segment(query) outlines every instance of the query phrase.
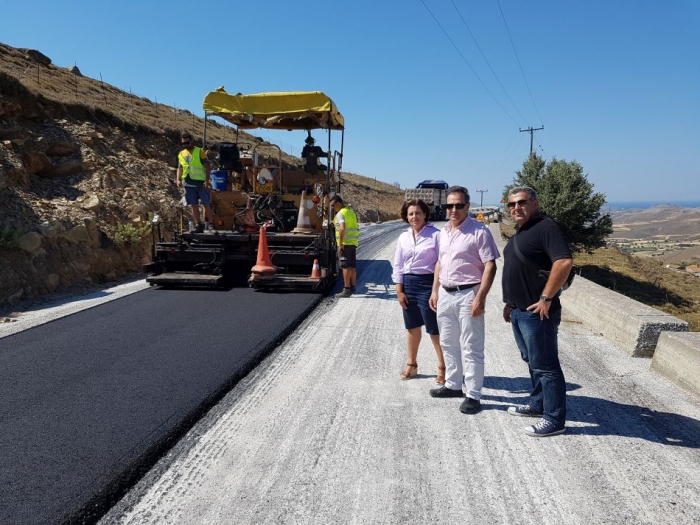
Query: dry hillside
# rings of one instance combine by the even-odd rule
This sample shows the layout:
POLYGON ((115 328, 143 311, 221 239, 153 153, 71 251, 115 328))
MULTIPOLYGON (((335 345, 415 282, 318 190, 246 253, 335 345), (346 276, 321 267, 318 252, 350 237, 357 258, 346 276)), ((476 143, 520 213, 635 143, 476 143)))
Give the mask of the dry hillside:
MULTIPOLYGON (((149 254, 148 243, 140 240, 147 234, 149 213, 157 213, 166 220, 177 217, 180 197, 174 182, 174 170, 180 131, 186 129, 201 138, 205 121, 191 113, 136 96, 97 80, 85 77, 73 68, 57 67, 43 53, 0 45, 0 306, 11 304, 69 287, 112 281, 139 271, 149 254)), ((363 221, 385 220, 397 219, 403 192, 391 185, 353 174, 343 174, 342 195, 356 210, 363 221)), ((211 121, 207 126, 207 144, 235 140, 234 130, 211 121)), ((283 153, 283 163, 289 166, 302 164, 300 159, 283 153)), ((259 139, 243 132, 239 140, 251 143, 259 139)), ((275 150, 262 144, 260 154, 270 154, 275 150)))
POLYGON ((651 239, 656 238, 681 239, 685 241, 691 241, 700 240, 700 208, 687 208, 669 205, 664 205, 641 210, 629 210, 613 212, 614 231, 611 238, 651 239))

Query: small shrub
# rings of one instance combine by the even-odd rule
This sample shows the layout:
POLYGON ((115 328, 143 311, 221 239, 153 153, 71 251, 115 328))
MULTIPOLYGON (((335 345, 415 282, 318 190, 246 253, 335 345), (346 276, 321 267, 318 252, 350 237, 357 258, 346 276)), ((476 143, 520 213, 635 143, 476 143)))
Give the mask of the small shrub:
POLYGON ((119 224, 112 238, 115 243, 116 244, 121 247, 138 244, 148 235, 151 233, 151 223, 147 222, 139 225, 132 223, 119 224))

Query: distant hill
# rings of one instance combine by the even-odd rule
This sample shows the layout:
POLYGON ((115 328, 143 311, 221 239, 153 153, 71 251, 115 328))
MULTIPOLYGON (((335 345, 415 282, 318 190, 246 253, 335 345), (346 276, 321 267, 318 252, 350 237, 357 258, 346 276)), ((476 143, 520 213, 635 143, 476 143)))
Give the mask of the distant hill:
POLYGON ((666 205, 643 209, 636 209, 611 212, 614 230, 611 238, 645 239, 657 237, 672 237, 677 240, 688 241, 700 240, 700 208, 686 208, 666 205))

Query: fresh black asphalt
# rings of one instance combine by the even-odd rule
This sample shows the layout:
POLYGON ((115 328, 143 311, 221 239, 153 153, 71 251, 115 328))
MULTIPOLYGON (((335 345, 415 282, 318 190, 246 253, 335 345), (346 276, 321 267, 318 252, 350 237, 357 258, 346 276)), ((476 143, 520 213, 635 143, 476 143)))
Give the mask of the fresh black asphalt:
POLYGON ((266 355, 318 304, 321 296, 309 294, 273 294, 238 288, 226 291, 176 290, 149 289, 0 339, 0 524, 92 523, 102 515, 193 423, 266 355))

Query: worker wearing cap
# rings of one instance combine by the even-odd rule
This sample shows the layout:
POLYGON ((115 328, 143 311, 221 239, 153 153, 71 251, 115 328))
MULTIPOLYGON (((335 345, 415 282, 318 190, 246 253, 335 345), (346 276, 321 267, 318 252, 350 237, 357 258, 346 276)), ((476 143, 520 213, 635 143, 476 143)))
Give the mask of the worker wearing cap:
POLYGON ((185 202, 192 208, 192 216, 195 227, 193 232, 200 233, 211 228, 210 223, 213 215, 211 210, 209 189, 210 185, 211 169, 206 153, 198 147, 194 146, 193 136, 187 132, 182 132, 180 142, 183 149, 178 153, 177 184, 178 188, 185 187, 185 202), (199 205, 201 201, 205 211, 204 224, 201 223, 199 205))

